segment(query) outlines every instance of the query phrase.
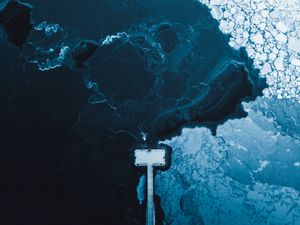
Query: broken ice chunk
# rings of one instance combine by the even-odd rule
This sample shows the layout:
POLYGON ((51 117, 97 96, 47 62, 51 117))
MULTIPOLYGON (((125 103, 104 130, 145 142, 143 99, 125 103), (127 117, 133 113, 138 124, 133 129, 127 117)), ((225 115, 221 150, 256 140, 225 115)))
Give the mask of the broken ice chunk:
POLYGON ((218 20, 220 20, 222 17, 222 11, 217 7, 213 7, 211 11, 211 13, 213 17, 214 18, 218 20))
POLYGON ((282 33, 278 34, 275 38, 278 42, 282 43, 286 43, 287 41, 287 39, 286 35, 285 35, 282 33))
POLYGON ((271 65, 269 63, 265 63, 261 70, 261 74, 264 75, 270 73, 272 70, 271 65))
POLYGON ((276 10, 273 10, 270 14, 271 18, 275 19, 276 18, 280 17, 280 11, 275 9, 276 10))
POLYGON ((236 21, 239 22, 243 22, 245 20, 245 16, 242 14, 238 14, 236 17, 236 21))
POLYGON ((274 65, 277 70, 283 71, 284 69, 284 62, 283 64, 284 59, 280 57, 279 57, 274 61, 274 65))
POLYGON ((259 11, 265 9, 266 9, 266 7, 265 3, 261 2, 262 3, 257 4, 257 8, 259 11))
POLYGON ((296 58, 291 58, 291 64, 296 66, 300 66, 300 60, 296 58))
POLYGON ((269 11, 267 10, 263 10, 262 9, 261 14, 265 19, 269 14, 269 11))
POLYGON ((288 45, 289 49, 294 50, 292 51, 300 52, 300 39, 294 38, 296 37, 291 37, 290 39, 289 37, 289 41, 288 45))
POLYGON ((225 21, 222 20, 219 26, 220 26, 220 30, 224 32, 225 33, 230 33, 233 29, 234 24, 233 23, 229 23, 225 21))
POLYGON ((243 31, 243 36, 244 38, 248 38, 249 37, 249 33, 245 31, 244 33, 243 31))
POLYGON ((257 34, 252 35, 250 39, 255 43, 259 44, 263 44, 264 42, 263 37, 261 33, 255 33, 257 34))
POLYGON ((225 5, 227 2, 227 0, 211 0, 210 3, 212 5, 225 5))
POLYGON ((276 24, 276 29, 284 33, 285 33, 290 29, 281 21, 276 24))
POLYGON ((273 52, 269 54, 269 59, 272 61, 276 59, 277 56, 278 55, 273 52))

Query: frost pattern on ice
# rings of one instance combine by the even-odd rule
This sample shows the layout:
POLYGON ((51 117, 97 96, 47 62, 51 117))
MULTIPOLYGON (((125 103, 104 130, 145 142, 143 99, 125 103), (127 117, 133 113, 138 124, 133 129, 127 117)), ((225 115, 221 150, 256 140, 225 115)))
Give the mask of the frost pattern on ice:
POLYGON ((264 96, 269 97, 276 96, 280 99, 293 99, 300 102, 300 0, 198 0, 202 3, 205 4, 210 8, 212 16, 220 22, 220 31, 231 35, 229 45, 235 48, 245 47, 249 56, 253 59, 255 66, 261 70, 260 75, 265 76, 270 87, 264 90, 264 96))
POLYGON ((105 37, 101 42, 100 40, 100 46, 103 46, 112 44, 115 40, 119 40, 128 41, 129 37, 129 35, 125 32, 118 32, 117 34, 109 35, 105 37))
POLYGON ((34 29, 37 31, 44 31, 46 36, 51 36, 61 30, 63 29, 61 29, 59 24, 57 24, 49 23, 48 25, 47 21, 43 21, 43 22, 35 26, 34 29))
POLYGON ((67 56, 70 52, 71 50, 69 46, 62 46, 60 50, 58 55, 57 56, 52 58, 48 58, 45 62, 32 61, 32 62, 37 64, 40 71, 45 71, 57 68, 63 66, 65 60, 67 56))

